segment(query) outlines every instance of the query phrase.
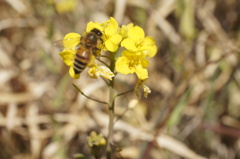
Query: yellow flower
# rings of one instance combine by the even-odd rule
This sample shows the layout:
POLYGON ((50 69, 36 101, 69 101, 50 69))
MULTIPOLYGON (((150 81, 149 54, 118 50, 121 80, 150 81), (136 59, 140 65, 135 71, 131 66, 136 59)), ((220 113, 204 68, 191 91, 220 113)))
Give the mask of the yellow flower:
POLYGON ((102 24, 102 25, 104 29, 104 36, 105 34, 104 41, 106 50, 113 52, 115 52, 117 50, 122 39, 122 37, 119 33, 119 27, 117 21, 112 17, 110 17, 110 19, 103 23, 102 24))
MULTIPOLYGON (((100 55, 100 53, 104 48, 109 51, 114 52, 117 50, 122 39, 122 37, 119 33, 119 28, 118 24, 115 19, 111 17, 110 19, 103 23, 95 22, 90 22, 87 24, 86 31, 87 33, 96 28, 97 29, 103 33, 103 45, 97 47, 100 48, 100 50, 96 53, 100 55)), ((76 54, 76 47, 80 42, 80 35, 76 33, 68 33, 64 38, 63 43, 64 49, 60 54, 65 64, 70 67, 69 72, 70 76, 73 78, 77 79, 81 76, 79 74, 75 74, 73 67, 74 62, 74 58, 76 54)), ((92 69, 89 70, 89 75, 93 78, 97 78, 100 76, 111 80, 114 75, 111 71, 104 66, 94 65, 89 64, 88 66, 92 69)), ((93 61, 93 57, 91 61, 93 61)))
POLYGON ((80 76, 80 74, 75 74, 73 67, 74 60, 76 53, 76 47, 80 42, 80 38, 81 36, 79 34, 75 33, 69 33, 64 37, 63 41, 63 45, 64 49, 63 51, 59 53, 63 60, 66 65, 70 67, 69 72, 70 76, 73 78, 78 79, 80 76))
POLYGON ((102 146, 106 145, 106 141, 102 134, 98 134, 94 131, 92 131, 90 135, 89 137, 88 135, 88 143, 90 147, 97 146, 102 146))
POLYGON ((150 37, 145 37, 145 33, 144 33, 143 29, 137 26, 133 26, 133 24, 128 24, 130 25, 124 26, 122 27, 120 31, 121 35, 126 38, 121 42, 121 46, 127 48, 125 49, 127 50, 123 51, 122 56, 117 59, 116 64, 116 68, 117 72, 124 74, 129 74, 136 73, 139 79, 144 80, 148 78, 148 72, 146 68, 148 65, 148 61, 145 59, 148 57, 152 57, 156 54, 157 50, 154 39, 150 37))
POLYGON ((130 51, 139 53, 146 57, 154 57, 157 52, 157 47, 156 47, 154 39, 150 37, 145 37, 145 33, 144 33, 143 29, 137 26, 134 26, 129 29, 127 34, 127 38, 125 39, 121 42, 121 46, 126 48, 126 49, 130 51))
POLYGON ((101 76, 107 79, 112 80, 113 77, 115 76, 108 67, 97 64, 95 64, 89 69, 88 73, 90 77, 96 79, 100 77, 101 76))
POLYGON ((117 50, 122 39, 122 37, 119 32, 119 27, 117 21, 112 17, 110 17, 110 19, 102 23, 96 22, 89 22, 87 25, 87 32, 89 32, 93 29, 96 28, 102 32, 103 33, 103 37, 102 38, 104 42, 105 49, 103 50, 109 50, 107 51, 115 52, 117 50))
POLYGON ((143 80, 148 78, 148 72, 146 68, 144 68, 148 66, 148 61, 141 56, 142 55, 137 55, 133 54, 127 50, 125 50, 124 52, 123 50, 122 56, 117 59, 116 64, 116 71, 123 74, 131 74, 136 73, 139 79, 143 80))
POLYGON ((57 0, 59 1, 55 2, 55 8, 57 12, 61 14, 72 11, 74 10, 77 4, 77 0, 57 0))
MULTIPOLYGON (((88 22, 86 30, 87 33, 96 28, 102 32, 102 37, 103 43, 99 48, 98 52, 99 56, 102 50, 107 50, 111 52, 116 52, 121 42, 121 46, 127 48, 122 53, 122 54, 117 60, 115 64, 116 71, 123 74, 131 74, 136 73, 136 74, 140 80, 144 80, 148 78, 148 72, 146 68, 148 65, 147 57, 152 57, 156 54, 157 50, 154 39, 150 37, 145 37, 145 34, 142 28, 135 26, 131 23, 127 25, 124 25, 120 30, 118 24, 114 18, 110 17, 110 19, 102 23, 96 22, 88 22), (122 37, 124 39, 122 42, 122 37)), ((80 42, 81 38, 80 34, 74 33, 70 33, 65 36, 63 41, 64 49, 60 54, 65 64, 70 67, 69 73, 72 78, 79 78, 80 74, 75 74, 73 66, 76 53, 76 48, 80 42)), ((92 56, 91 61, 88 65, 90 68, 88 72, 91 78, 97 78, 101 76, 107 79, 112 80, 114 74, 108 67, 99 65, 94 63, 95 56, 92 56)), ((145 88, 145 92, 149 92, 146 86, 145 88)))

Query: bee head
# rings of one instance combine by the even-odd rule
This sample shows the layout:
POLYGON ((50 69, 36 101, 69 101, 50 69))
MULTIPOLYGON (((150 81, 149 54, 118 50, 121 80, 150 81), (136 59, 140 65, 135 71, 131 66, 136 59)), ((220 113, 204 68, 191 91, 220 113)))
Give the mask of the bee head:
MULTIPOLYGON (((93 45, 97 44, 98 39, 101 39, 102 34, 100 30, 99 32, 99 30, 95 28, 96 29, 92 29, 90 33, 89 31, 88 35, 87 33, 85 37, 85 42, 91 45, 93 45)), ((82 38, 84 38, 83 36, 82 38)))
POLYGON ((96 28, 95 28, 90 31, 94 33, 98 36, 101 37, 102 35, 101 31, 96 28))

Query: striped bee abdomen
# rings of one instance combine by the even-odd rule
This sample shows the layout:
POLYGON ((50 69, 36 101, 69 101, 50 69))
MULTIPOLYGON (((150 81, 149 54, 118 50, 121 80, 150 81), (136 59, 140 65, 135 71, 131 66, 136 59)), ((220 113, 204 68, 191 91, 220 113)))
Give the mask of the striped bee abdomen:
POLYGON ((100 45, 102 45, 103 41, 101 38, 102 36, 102 32, 95 28, 90 31, 90 32, 83 34, 83 35, 80 39, 80 43, 75 47, 76 49, 76 53, 74 58, 73 69, 75 74, 80 74, 88 65, 93 56, 97 56, 100 51, 101 51, 100 45))
POLYGON ((90 56, 88 55, 92 55, 86 50, 82 52, 80 51, 78 51, 75 57, 74 62, 73 68, 75 73, 76 74, 80 74, 85 68, 89 62, 90 60, 90 56))

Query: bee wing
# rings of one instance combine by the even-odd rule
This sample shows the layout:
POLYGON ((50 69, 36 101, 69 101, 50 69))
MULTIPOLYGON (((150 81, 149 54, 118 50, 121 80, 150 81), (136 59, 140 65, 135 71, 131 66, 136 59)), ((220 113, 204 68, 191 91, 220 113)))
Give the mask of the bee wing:
POLYGON ((60 50, 63 50, 64 48, 63 44, 63 40, 56 40, 58 41, 54 41, 53 44, 54 48, 56 48, 60 50))
POLYGON ((73 51, 77 49, 78 49, 79 43, 80 43, 80 39, 78 38, 66 38, 68 39, 64 39, 56 41, 53 43, 54 47, 60 50, 64 50, 62 49, 73 51))

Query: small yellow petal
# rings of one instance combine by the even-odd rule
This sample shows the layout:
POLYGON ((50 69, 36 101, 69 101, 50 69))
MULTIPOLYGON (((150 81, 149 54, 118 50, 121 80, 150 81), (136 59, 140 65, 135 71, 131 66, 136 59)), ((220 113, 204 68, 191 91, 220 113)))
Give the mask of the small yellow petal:
POLYGON ((124 57, 119 57, 116 62, 116 67, 115 67, 117 72, 121 73, 122 74, 129 74, 131 71, 128 64, 129 62, 127 58, 123 56, 124 57))
POLYGON ((143 68, 148 67, 149 63, 146 59, 142 59, 141 62, 141 64, 143 68))
POLYGON ((145 34, 142 28, 138 27, 139 26, 135 26, 131 28, 130 28, 128 33, 128 37, 135 40, 135 41, 142 40, 144 38, 145 34))
POLYGON ((96 79, 100 77, 98 76, 101 76, 107 79, 112 80, 113 77, 115 76, 108 67, 97 64, 94 65, 94 66, 89 69, 88 73, 90 77, 96 79))
POLYGON ((146 45, 150 46, 155 45, 155 40, 151 37, 147 36, 149 37, 145 37, 143 41, 144 45, 146 45))
POLYGON ((122 27, 120 29, 120 35, 124 38, 126 38, 128 34, 129 29, 133 27, 134 26, 133 23, 131 23, 127 25, 122 25, 122 27))
POLYGON ((111 36, 115 34, 116 34, 116 33, 118 30, 118 24, 116 20, 112 17, 110 17, 110 21, 109 19, 108 24, 105 29, 105 33, 107 36, 111 36))
POLYGON ((75 33, 70 33, 66 34, 63 40, 63 45, 65 49, 75 50, 76 46, 80 43, 80 38, 81 36, 79 34, 75 33))
POLYGON ((89 22, 87 25, 86 31, 89 32, 94 29, 96 28, 97 29, 102 32, 103 32, 103 28, 99 22, 89 22))
POLYGON ((136 73, 139 79, 144 80, 148 78, 148 72, 146 68, 142 68, 142 66, 138 66, 136 69, 136 73))
POLYGON ((115 52, 117 49, 119 47, 110 40, 108 40, 105 42, 105 46, 108 51, 115 52))
POLYGON ((142 43, 142 47, 139 49, 144 51, 142 52, 144 53, 146 57, 152 57, 156 55, 157 51, 157 46, 155 44, 155 40, 153 38, 149 37, 145 37, 142 43))
POLYGON ((118 48, 118 46, 120 42, 122 39, 122 37, 118 34, 113 35, 110 39, 109 39, 105 41, 105 47, 106 47, 108 51, 115 52, 118 48))
POLYGON ((122 36, 118 34, 113 34, 115 35, 111 36, 110 40, 114 42, 114 43, 118 45, 121 41, 122 40, 122 36))
POLYGON ((136 51, 137 51, 137 48, 135 44, 135 41, 131 39, 127 38, 128 39, 125 39, 121 42, 121 46, 126 48, 127 50, 136 51))
POLYGON ((79 79, 80 75, 81 74, 75 74, 73 67, 71 66, 69 70, 69 73, 71 77, 75 79, 79 79))
POLYGON ((74 61, 75 53, 74 51, 63 50, 61 53, 59 53, 62 58, 64 62, 67 66, 71 66, 72 65, 74 61))
POLYGON ((139 49, 143 51, 141 52, 143 52, 145 56, 150 58, 156 55, 157 51, 157 46, 155 45, 151 46, 144 46, 139 49))
POLYGON ((123 38, 127 37, 128 30, 127 29, 125 25, 123 25, 122 28, 121 27, 119 32, 120 34, 123 38))

